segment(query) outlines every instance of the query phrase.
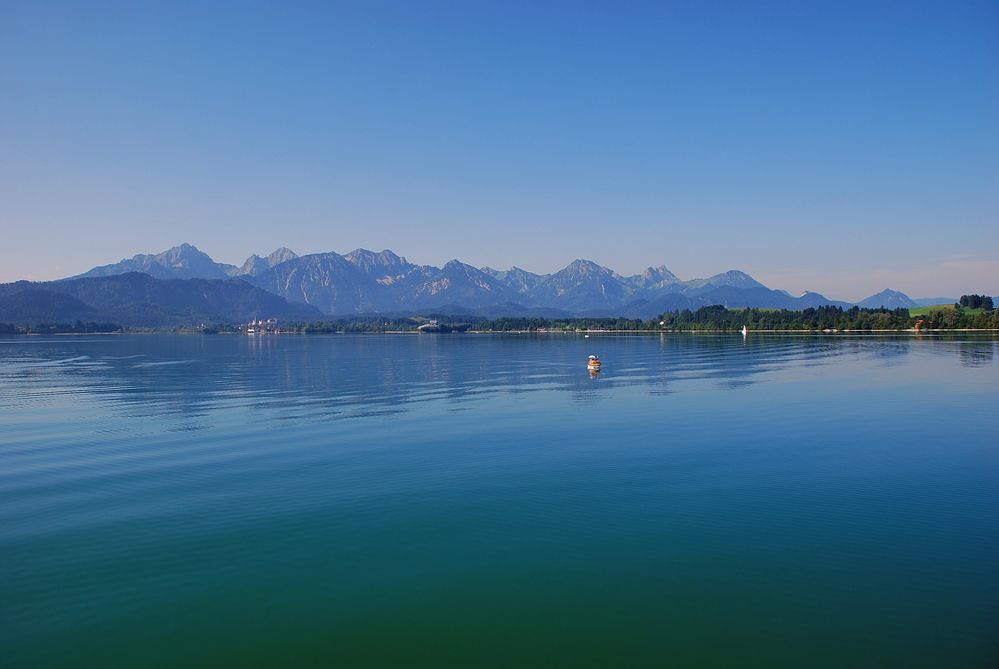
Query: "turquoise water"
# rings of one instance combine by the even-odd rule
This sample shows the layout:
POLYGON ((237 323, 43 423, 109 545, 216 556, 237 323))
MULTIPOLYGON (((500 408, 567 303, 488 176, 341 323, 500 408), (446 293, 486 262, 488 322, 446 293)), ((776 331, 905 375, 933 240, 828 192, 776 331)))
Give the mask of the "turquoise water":
POLYGON ((486 667, 994 667, 999 659, 999 368, 996 339, 736 336, 369 336, 15 338, 0 341, 0 654, 3 667, 357 666, 486 667), (591 351, 604 358, 604 371, 592 379, 584 365, 591 351))

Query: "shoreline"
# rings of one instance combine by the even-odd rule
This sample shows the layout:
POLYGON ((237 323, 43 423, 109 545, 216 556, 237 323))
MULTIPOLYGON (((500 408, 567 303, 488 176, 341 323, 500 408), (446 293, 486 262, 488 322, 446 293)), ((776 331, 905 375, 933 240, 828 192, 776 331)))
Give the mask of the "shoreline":
MULTIPOLYGON (((238 336, 254 339, 278 336, 357 335, 527 335, 556 336, 625 335, 657 336, 668 335, 728 335, 737 336, 742 334, 740 330, 609 330, 548 331, 526 330, 469 330, 461 332, 430 332, 414 330, 393 330, 365 332, 278 332, 256 335, 247 335, 241 332, 213 332, 209 333, 193 330, 142 330, 109 332, 17 333, 4 333, 0 338, 33 337, 83 337, 100 336, 104 337, 146 335, 205 336, 238 336)), ((860 335, 903 335, 916 336, 958 333, 999 334, 999 328, 955 328, 951 329, 892 330, 888 329, 868 330, 797 330, 791 329, 769 330, 747 330, 747 335, 808 335, 815 336, 860 335)))

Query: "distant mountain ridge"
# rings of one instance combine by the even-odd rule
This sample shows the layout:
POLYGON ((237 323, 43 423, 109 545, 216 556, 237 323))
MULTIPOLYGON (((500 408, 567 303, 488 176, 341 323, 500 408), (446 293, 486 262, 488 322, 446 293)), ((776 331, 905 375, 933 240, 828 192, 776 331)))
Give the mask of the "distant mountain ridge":
POLYGON ((944 304, 954 304, 960 299, 956 297, 921 297, 919 298, 912 298, 918 307, 930 306, 944 304))
POLYGON ((84 273, 69 278, 84 278, 113 276, 133 272, 148 274, 160 279, 222 279, 247 275, 256 275, 280 263, 297 257, 295 253, 289 249, 282 247, 263 258, 255 254, 250 256, 240 267, 223 263, 219 263, 190 243, 184 243, 158 254, 139 254, 112 264, 96 267, 84 273))
MULTIPOLYGON (((704 278, 681 280, 663 264, 651 266, 641 273, 627 277, 587 259, 578 259, 551 274, 536 274, 514 266, 508 270, 474 267, 455 259, 440 267, 415 264, 390 250, 376 252, 360 248, 342 255, 333 251, 299 256, 283 246, 267 256, 251 255, 240 267, 217 262, 196 247, 186 243, 157 254, 140 254, 113 264, 96 267, 72 280, 113 277, 136 271, 161 280, 237 281, 280 298, 287 306, 307 305, 323 316, 347 316, 359 314, 437 312, 511 314, 547 313, 588 316, 654 317, 666 311, 719 304, 732 308, 802 309, 824 305, 852 306, 808 290, 797 297, 783 290, 773 290, 741 270, 730 270, 704 278)), ((907 307, 917 303, 903 293, 887 289, 858 303, 863 306, 907 307)))
POLYGON ((159 279, 144 273, 132 272, 120 275, 87 277, 48 282, 34 282, 22 281, 0 285, 0 321, 18 324, 63 323, 78 320, 108 322, 129 326, 163 327, 194 326, 203 323, 222 323, 245 322, 254 318, 276 317, 285 320, 319 320, 324 315, 314 307, 302 304, 291 304, 282 298, 237 279, 159 279))
POLYGON ((914 308, 919 306, 917 302, 910 298, 902 292, 890 289, 886 289, 857 303, 857 306, 868 308, 879 308, 881 307, 889 309, 904 308, 914 308))

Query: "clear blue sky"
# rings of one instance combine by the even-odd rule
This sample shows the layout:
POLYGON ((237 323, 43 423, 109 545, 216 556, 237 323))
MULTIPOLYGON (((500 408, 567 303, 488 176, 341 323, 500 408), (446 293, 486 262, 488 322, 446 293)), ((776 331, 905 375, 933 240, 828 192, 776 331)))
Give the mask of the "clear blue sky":
POLYGON ((189 240, 220 261, 236 263, 284 244, 299 253, 391 248, 415 262, 441 264, 454 256, 472 264, 552 271, 581 256, 630 274, 663 262, 685 279, 739 267, 774 287, 854 300, 889 286, 917 295, 999 290, 999 2, 467 2, 48 2, 0 0, 0 280, 56 278, 189 240))

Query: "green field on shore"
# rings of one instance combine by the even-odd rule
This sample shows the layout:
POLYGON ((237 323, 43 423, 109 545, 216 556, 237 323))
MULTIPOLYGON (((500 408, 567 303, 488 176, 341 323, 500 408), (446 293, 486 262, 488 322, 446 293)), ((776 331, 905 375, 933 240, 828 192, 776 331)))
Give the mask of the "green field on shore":
MULTIPOLYGON (((914 308, 910 308, 909 313, 911 317, 922 316, 927 316, 933 311, 946 311, 955 309, 954 304, 940 304, 914 308)), ((985 312, 983 308, 962 308, 962 313, 970 315, 978 315, 985 312)))

